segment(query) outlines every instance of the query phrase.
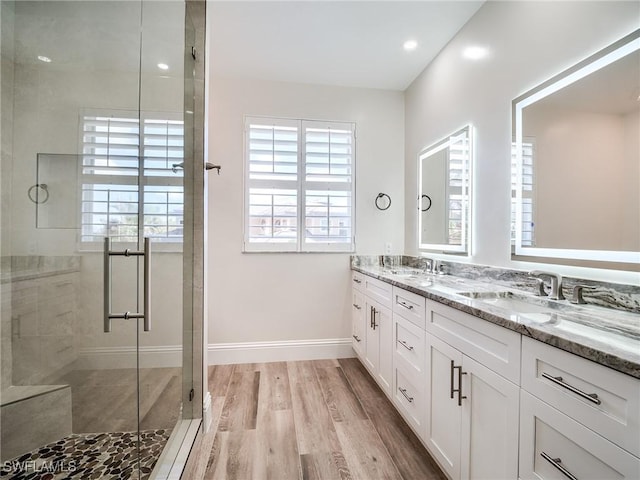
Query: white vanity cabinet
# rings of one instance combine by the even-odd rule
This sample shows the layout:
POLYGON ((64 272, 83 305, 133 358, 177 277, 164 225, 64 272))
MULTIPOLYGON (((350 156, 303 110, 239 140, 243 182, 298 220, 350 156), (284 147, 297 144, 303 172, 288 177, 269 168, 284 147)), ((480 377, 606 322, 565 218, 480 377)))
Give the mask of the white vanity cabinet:
POLYGON ((390 398, 393 384, 392 347, 392 319, 391 308, 392 286, 386 283, 352 271, 352 294, 353 298, 352 315, 352 344, 356 353, 384 391, 390 398))
POLYGON ((392 310, 393 320, 393 402, 398 410, 408 423, 421 438, 424 436, 425 398, 426 383, 425 364, 425 298, 394 286, 392 310))
POLYGON ((451 479, 516 479, 527 480, 570 479, 640 479, 640 380, 440 303, 353 271, 353 346, 361 360, 432 455, 451 479))
POLYGON ((640 479, 640 427, 639 423, 640 405, 640 380, 529 338, 524 337, 522 349, 522 373, 520 447, 520 479, 548 479, 562 477, 585 479, 640 479))
POLYGON ((517 478, 518 470, 519 373, 520 357, 520 335, 446 306, 426 300, 426 378, 427 392, 426 396, 425 443, 430 451, 453 480, 483 478, 498 479, 517 478))

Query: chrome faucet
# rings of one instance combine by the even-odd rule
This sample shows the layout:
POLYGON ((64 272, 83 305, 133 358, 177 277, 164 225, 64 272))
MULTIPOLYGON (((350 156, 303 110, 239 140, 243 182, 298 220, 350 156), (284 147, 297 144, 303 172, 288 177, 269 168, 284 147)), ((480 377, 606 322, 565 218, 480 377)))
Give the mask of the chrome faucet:
POLYGON ((425 257, 423 257, 423 259, 425 262, 425 273, 434 273, 434 265, 435 263, 433 259, 425 257))
MULTIPOLYGON (((562 276, 559 274, 543 271, 538 270, 534 270, 530 272, 529 271, 529 275, 536 278, 543 276, 549 277, 551 281, 551 290, 549 294, 549 298, 555 300, 564 300, 565 298, 563 294, 562 287, 562 276)), ((542 293, 542 288, 540 288, 540 292, 542 293)))

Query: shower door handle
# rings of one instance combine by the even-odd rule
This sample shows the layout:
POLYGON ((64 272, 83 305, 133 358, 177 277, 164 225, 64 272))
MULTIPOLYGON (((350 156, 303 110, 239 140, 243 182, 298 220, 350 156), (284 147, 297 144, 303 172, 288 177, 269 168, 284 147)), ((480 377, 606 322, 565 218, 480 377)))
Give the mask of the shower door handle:
POLYGON ((104 266, 104 332, 107 333, 111 332, 111 319, 138 319, 142 318, 144 321, 144 331, 150 331, 151 307, 151 295, 150 275, 151 259, 150 238, 144 237, 144 251, 134 251, 127 249, 120 251, 112 251, 110 248, 110 241, 108 237, 104 238, 104 257, 103 255, 104 266), (142 256, 144 260, 143 299, 144 309, 144 313, 131 312, 115 313, 111 312, 111 256, 137 257, 142 256))

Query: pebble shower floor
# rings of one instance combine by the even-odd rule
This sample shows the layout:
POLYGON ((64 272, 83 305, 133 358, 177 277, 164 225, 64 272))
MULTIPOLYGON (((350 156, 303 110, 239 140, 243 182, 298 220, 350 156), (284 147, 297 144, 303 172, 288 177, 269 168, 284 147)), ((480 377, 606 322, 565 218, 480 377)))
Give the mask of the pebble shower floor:
MULTIPOLYGON (((137 432, 114 432, 112 433, 84 434, 74 434, 5 462, 1 464, 0 477, 9 480, 88 480, 92 479, 121 480, 137 479, 136 454, 137 432)), ((170 430, 148 430, 140 432, 140 480, 148 478, 168 439, 170 430)))

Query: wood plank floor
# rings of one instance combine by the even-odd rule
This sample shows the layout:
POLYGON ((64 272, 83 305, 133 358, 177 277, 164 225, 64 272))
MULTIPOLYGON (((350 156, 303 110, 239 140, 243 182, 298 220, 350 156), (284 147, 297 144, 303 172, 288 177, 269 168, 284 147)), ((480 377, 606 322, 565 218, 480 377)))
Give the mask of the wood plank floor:
POLYGON ((209 387, 213 400, 214 422, 217 426, 204 477, 208 479, 305 480, 361 479, 366 480, 391 479, 418 480, 447 479, 394 408, 357 359, 329 360, 215 366, 209 368, 209 387))

